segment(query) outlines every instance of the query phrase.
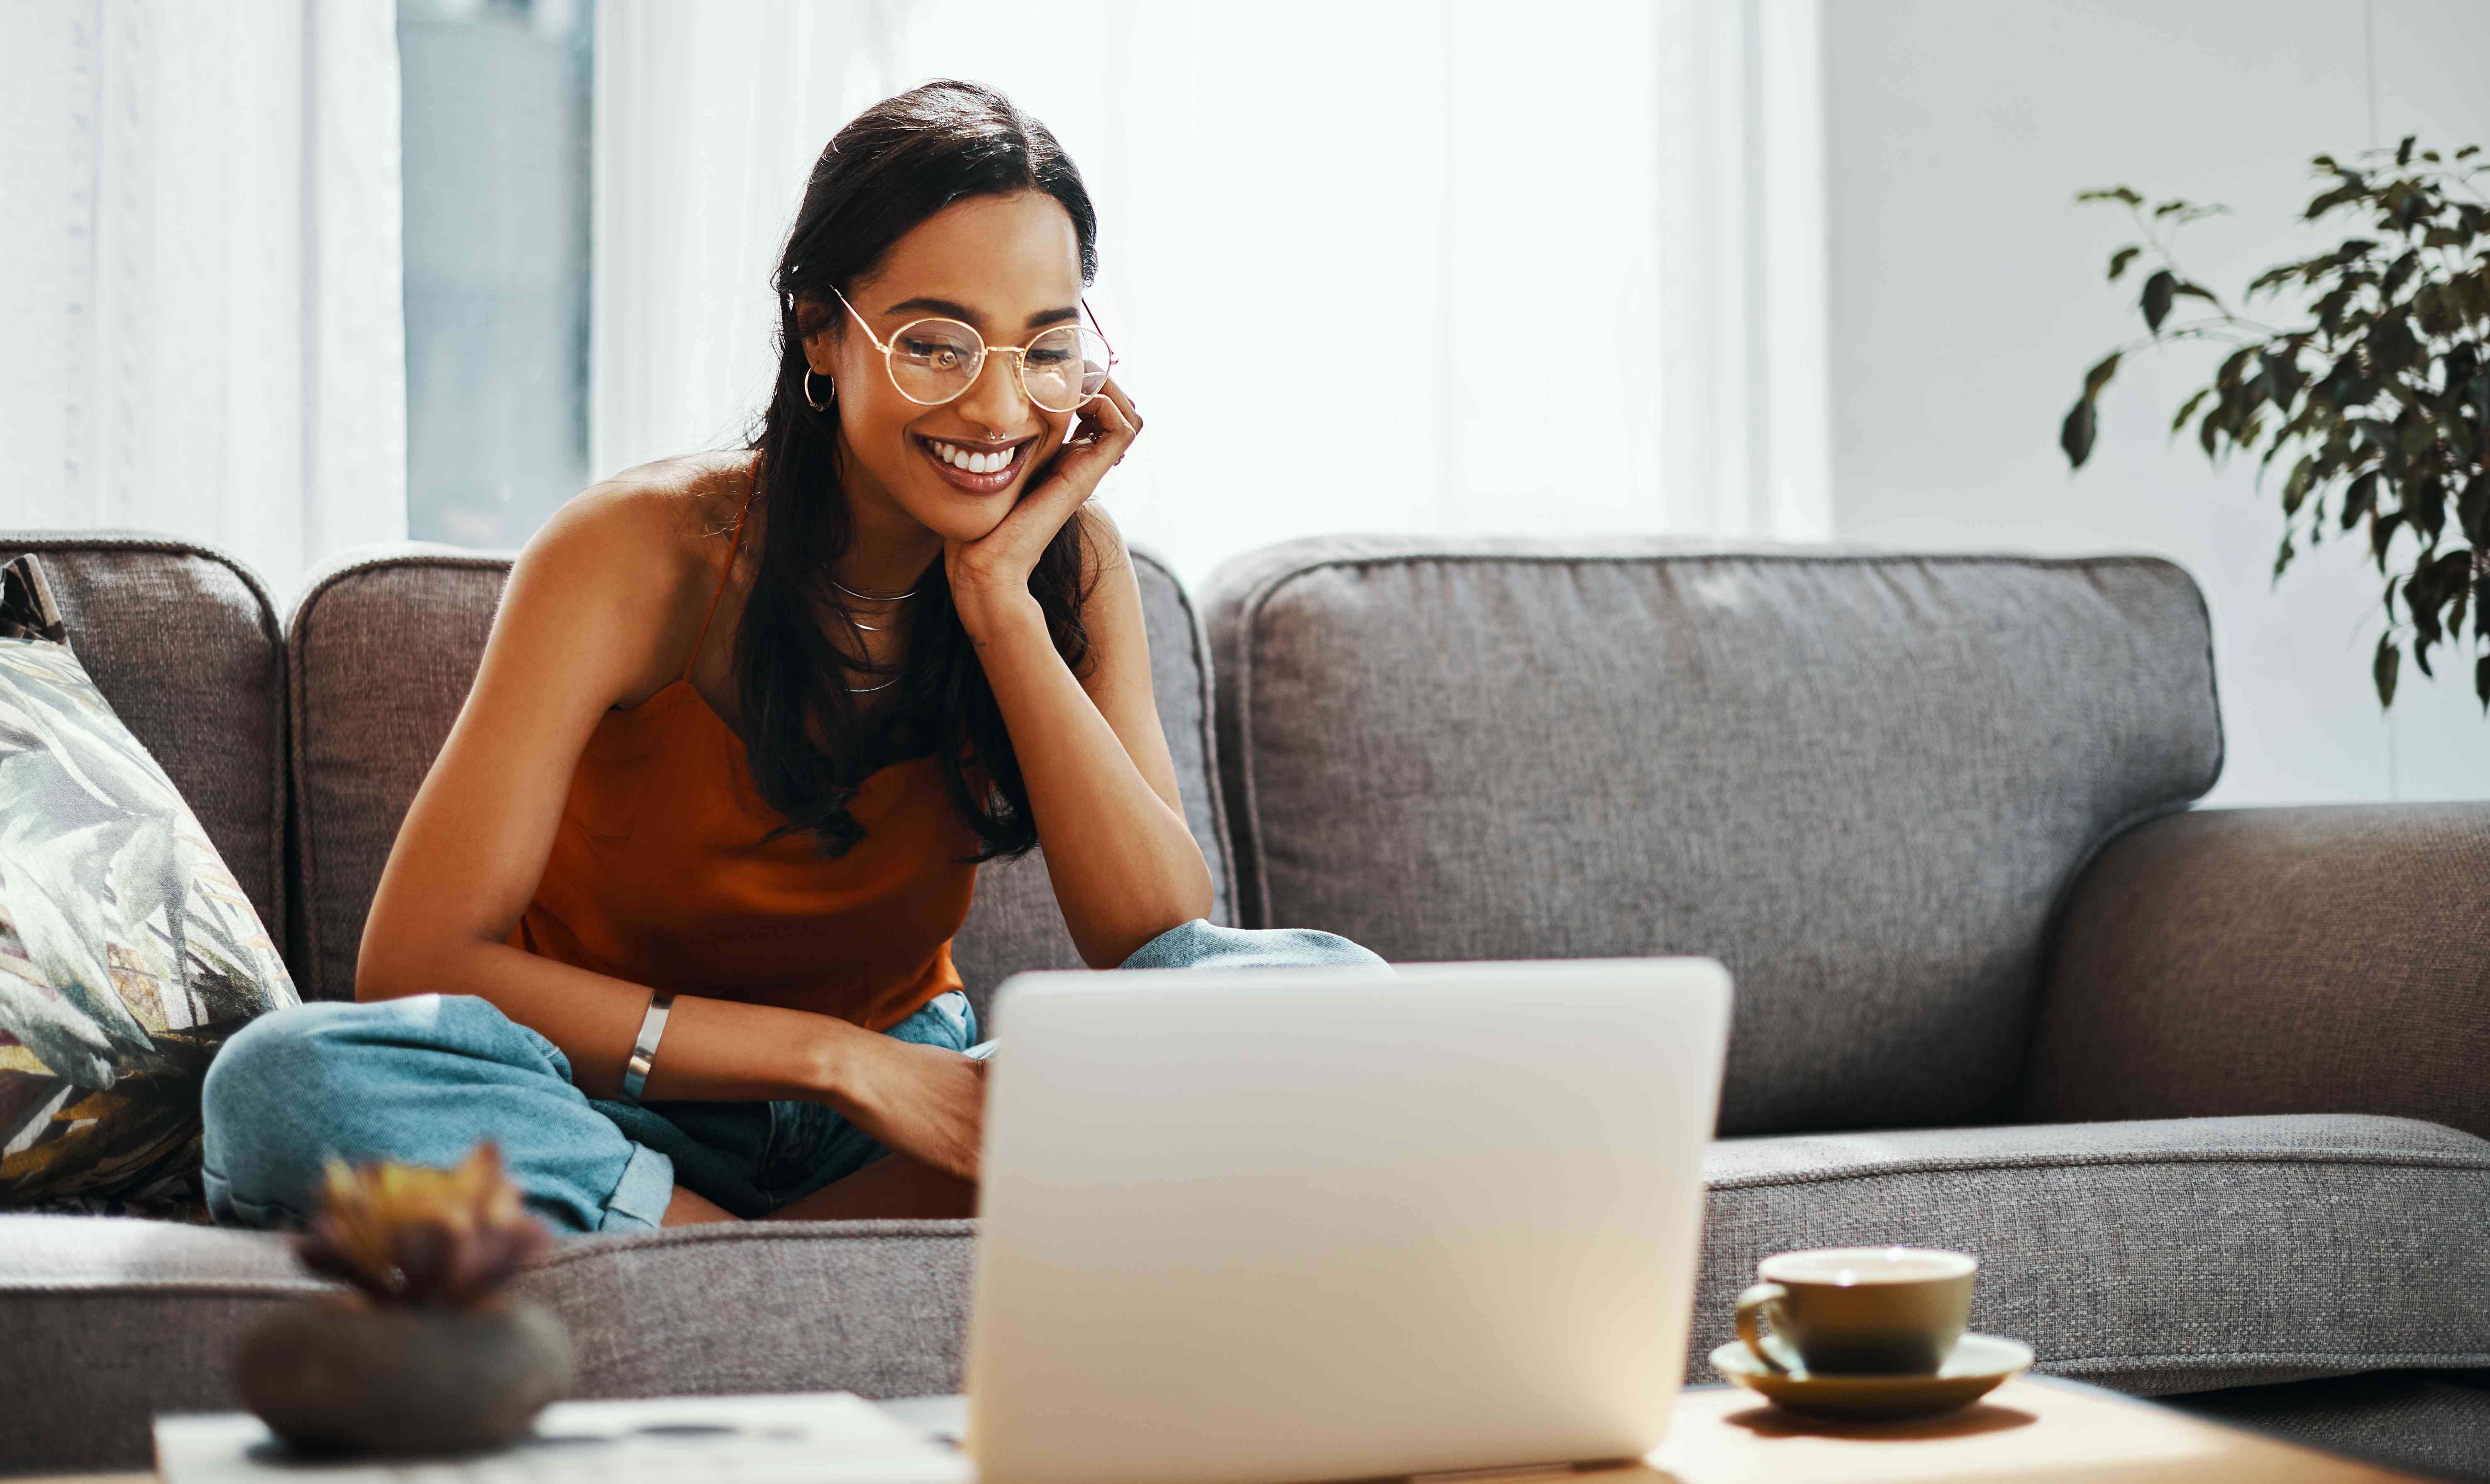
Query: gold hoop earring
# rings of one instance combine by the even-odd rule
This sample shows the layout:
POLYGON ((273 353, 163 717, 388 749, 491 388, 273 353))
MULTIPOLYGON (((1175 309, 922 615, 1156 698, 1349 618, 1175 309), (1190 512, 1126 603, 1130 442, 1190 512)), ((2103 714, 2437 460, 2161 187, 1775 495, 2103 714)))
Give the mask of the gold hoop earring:
MULTIPOLYGON (((814 373, 807 367, 802 376, 802 388, 804 399, 815 412, 825 412, 828 410, 828 404, 814 399, 810 385, 814 373)), ((825 378, 830 387, 830 401, 834 403, 836 394, 835 382, 825 378)))

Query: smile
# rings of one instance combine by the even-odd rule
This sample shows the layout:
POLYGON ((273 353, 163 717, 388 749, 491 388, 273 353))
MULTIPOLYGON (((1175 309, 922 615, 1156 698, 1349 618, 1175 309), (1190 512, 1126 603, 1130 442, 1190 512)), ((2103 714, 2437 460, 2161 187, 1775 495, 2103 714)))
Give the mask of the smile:
POLYGON ((1034 439, 1025 439, 1000 449, 983 449, 915 435, 912 440, 948 484, 970 493, 991 493, 1008 485, 1015 478, 1034 439))

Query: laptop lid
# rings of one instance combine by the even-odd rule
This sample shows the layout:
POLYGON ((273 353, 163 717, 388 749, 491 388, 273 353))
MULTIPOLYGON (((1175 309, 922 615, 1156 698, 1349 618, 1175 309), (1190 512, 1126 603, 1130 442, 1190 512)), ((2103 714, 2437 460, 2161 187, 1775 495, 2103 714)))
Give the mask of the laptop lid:
POLYGON ((1618 958, 1323 968, 1020 973, 998 987, 968 1367, 968 1445, 984 1484, 1119 1484, 1168 1480, 1259 1484, 1635 1456, 1658 1444, 1683 1370, 1703 1205, 1700 1157, 1715 1123, 1730 995, 1727 972, 1709 958, 1618 958))

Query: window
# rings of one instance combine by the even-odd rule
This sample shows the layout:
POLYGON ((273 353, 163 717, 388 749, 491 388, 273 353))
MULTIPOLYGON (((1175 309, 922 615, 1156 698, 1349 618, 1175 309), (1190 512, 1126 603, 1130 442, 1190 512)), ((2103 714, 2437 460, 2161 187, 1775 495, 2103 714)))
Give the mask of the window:
POLYGON ((397 18, 402 85, 403 246, 408 413, 408 530, 416 538, 488 549, 521 545, 551 511, 586 483, 592 0, 400 0, 397 18))

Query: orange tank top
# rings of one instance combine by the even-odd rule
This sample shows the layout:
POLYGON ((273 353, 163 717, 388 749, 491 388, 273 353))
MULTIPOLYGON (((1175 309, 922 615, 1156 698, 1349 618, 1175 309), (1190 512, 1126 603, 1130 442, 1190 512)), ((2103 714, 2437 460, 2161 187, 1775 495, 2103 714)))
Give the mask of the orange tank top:
POLYGON ((838 860, 820 857, 808 831, 760 842, 787 816, 759 797, 742 741, 689 678, 740 544, 741 516, 685 673, 633 707, 607 711, 583 749, 542 879, 507 942, 528 952, 659 989, 814 1011, 883 1031, 962 983, 949 949, 972 899, 976 867, 957 860, 981 842, 951 807, 934 756, 888 763, 866 777, 849 807, 866 836, 838 860))

